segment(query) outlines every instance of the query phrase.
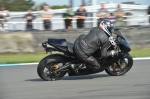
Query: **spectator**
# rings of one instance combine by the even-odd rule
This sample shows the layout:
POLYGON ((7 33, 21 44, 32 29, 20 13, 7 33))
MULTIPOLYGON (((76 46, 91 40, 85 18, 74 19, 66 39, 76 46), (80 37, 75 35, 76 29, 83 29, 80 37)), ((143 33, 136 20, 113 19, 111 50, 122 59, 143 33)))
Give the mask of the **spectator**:
POLYGON ((41 18, 43 18, 44 26, 45 31, 46 30, 50 30, 51 28, 51 23, 50 19, 51 19, 53 15, 52 11, 49 7, 48 5, 44 5, 43 8, 44 9, 41 13, 41 18))
POLYGON ((84 22, 87 15, 86 11, 83 6, 84 5, 81 5, 78 10, 77 10, 75 14, 75 18, 79 18, 77 20, 77 28, 83 28, 84 26, 84 22))
POLYGON ((123 20, 125 19, 122 17, 126 15, 124 13, 121 9, 120 4, 118 4, 117 9, 114 13, 116 26, 124 26, 125 24, 123 20))
POLYGON ((149 5, 148 9, 149 21, 150 24, 150 7, 149 5))
POLYGON ((66 9, 63 15, 63 17, 67 19, 64 19, 65 23, 66 30, 67 29, 72 29, 72 19, 71 18, 73 17, 74 13, 72 11, 71 7, 68 7, 67 10, 66 9))
POLYGON ((101 8, 97 13, 97 17, 99 17, 98 21, 98 25, 99 27, 99 23, 104 19, 109 17, 110 15, 106 9, 105 10, 105 6, 104 3, 101 3, 101 8))
POLYGON ((9 18, 9 11, 7 10, 5 10, 5 6, 4 5, 0 5, 0 30, 3 31, 7 30, 8 28, 8 26, 6 22, 7 22, 6 18, 7 19, 8 16, 9 18))
POLYGON ((32 30, 33 28, 32 22, 35 18, 36 17, 32 14, 32 10, 28 10, 27 12, 29 12, 23 17, 27 20, 26 29, 27 30, 32 30))

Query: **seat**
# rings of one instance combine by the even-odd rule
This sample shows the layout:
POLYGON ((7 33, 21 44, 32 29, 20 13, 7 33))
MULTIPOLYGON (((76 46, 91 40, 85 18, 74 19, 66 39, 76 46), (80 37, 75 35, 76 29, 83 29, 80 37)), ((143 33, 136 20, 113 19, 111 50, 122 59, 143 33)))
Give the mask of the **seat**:
POLYGON ((62 38, 61 39, 55 38, 49 38, 48 41, 48 43, 60 49, 66 51, 70 51, 68 52, 72 54, 75 52, 73 50, 74 44, 66 41, 66 39, 62 38))
POLYGON ((74 53, 73 49, 74 45, 73 43, 67 42, 68 47, 68 51, 73 54, 74 53))
POLYGON ((48 41, 48 43, 53 44, 59 46, 67 47, 67 43, 66 39, 62 38, 57 39, 59 38, 49 38, 48 41))

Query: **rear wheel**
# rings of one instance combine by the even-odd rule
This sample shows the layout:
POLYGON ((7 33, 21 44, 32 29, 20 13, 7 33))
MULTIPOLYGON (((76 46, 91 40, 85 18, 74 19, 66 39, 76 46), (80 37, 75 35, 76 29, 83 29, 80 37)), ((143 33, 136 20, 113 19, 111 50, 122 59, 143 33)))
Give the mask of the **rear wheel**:
POLYGON ((133 59, 128 53, 124 58, 119 60, 119 61, 115 63, 111 66, 105 70, 107 74, 111 75, 112 76, 118 76, 123 75, 129 71, 132 67, 133 63, 133 59))
POLYGON ((60 66, 63 66, 64 62, 62 58, 61 60, 61 58, 54 55, 50 55, 50 56, 45 57, 39 64, 37 68, 37 72, 40 78, 46 81, 53 81, 61 79, 66 73, 68 71, 62 71, 56 74, 54 73, 55 71, 56 70, 62 67, 60 66))

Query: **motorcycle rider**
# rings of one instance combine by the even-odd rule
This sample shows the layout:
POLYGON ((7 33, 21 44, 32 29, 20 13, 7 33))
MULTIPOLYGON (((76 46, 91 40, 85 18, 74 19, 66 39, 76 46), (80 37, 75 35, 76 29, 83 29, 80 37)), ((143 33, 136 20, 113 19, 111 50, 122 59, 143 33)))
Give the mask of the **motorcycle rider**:
MULTIPOLYGON (((111 51, 107 51, 107 47, 109 43, 114 43, 114 41, 112 41, 112 32, 114 28, 114 23, 110 22, 112 21, 106 20, 102 20, 99 25, 99 27, 95 27, 91 29, 89 33, 86 35, 83 34, 78 37, 75 41, 74 46, 74 52, 77 58, 86 64, 90 65, 91 67, 92 65, 93 70, 96 71, 100 69, 100 65, 96 58, 93 57, 92 54, 99 49, 101 49, 101 57, 103 58, 111 56, 112 57, 117 54, 117 51, 113 50, 111 51)), ((75 67, 75 71, 77 68, 78 67, 75 67)))

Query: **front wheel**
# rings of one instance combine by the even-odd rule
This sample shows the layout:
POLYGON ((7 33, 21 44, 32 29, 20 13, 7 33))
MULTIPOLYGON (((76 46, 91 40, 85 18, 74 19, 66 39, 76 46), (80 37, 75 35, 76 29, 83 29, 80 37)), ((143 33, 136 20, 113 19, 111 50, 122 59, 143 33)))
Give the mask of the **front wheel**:
POLYGON ((54 73, 55 71, 56 70, 60 68, 61 68, 61 65, 62 67, 64 63, 63 58, 59 57, 56 56, 58 55, 51 55, 46 57, 39 63, 39 64, 37 68, 37 72, 40 78, 46 81, 52 81, 61 79, 66 73, 68 71, 62 71, 57 74, 54 73))
POLYGON ((112 76, 119 76, 123 75, 129 71, 132 67, 133 63, 133 57, 132 59, 131 55, 127 54, 128 55, 125 55, 123 59, 117 60, 119 61, 115 63, 111 66, 105 70, 107 74, 111 75, 112 76))

